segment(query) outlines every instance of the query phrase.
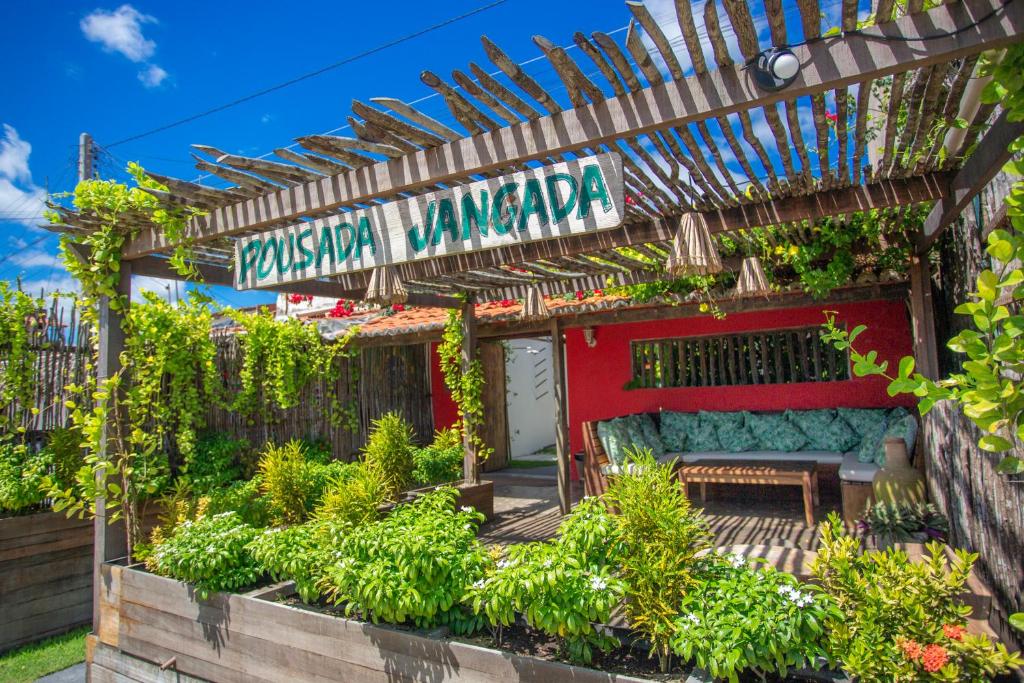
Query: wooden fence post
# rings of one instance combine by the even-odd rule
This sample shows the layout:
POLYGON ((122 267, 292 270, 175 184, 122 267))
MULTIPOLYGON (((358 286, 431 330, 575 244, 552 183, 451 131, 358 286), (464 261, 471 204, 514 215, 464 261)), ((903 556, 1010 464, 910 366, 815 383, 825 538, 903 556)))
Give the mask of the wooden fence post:
POLYGON ((561 326, 556 318, 552 318, 550 325, 552 341, 552 369, 555 407, 557 467, 557 480, 560 510, 564 514, 569 514, 572 506, 572 495, 570 475, 570 460, 571 456, 568 439, 566 400, 565 367, 565 352, 561 326))
POLYGON ((913 255, 910 267, 910 300, 913 331, 914 352, 917 371, 929 379, 937 380, 939 376, 939 367, 932 296, 930 271, 927 255, 913 255))
MULTIPOLYGON (((104 562, 128 556, 127 535, 123 520, 119 524, 112 526, 108 524, 104 497, 100 494, 95 501, 94 537, 93 600, 93 631, 98 634, 100 627, 100 600, 102 585, 101 568, 104 562)), ((109 297, 101 297, 98 306, 98 342, 96 372, 98 384, 118 373, 122 368, 120 359, 125 340, 122 323, 127 311, 116 311, 111 308, 109 297)), ((131 284, 131 261, 122 261, 120 268, 120 280, 116 292, 130 302, 131 284)), ((101 458, 107 458, 107 441, 111 427, 109 420, 100 437, 99 454, 101 458)), ((120 419, 118 415, 112 414, 110 420, 120 419)))
MULTIPOLYGON (((476 326, 474 297, 468 296, 462 306, 461 317, 463 340, 461 356, 461 367, 463 374, 469 371, 470 365, 476 357, 477 333, 476 326)), ((466 428, 463 435, 464 451, 464 478, 467 485, 474 485, 479 483, 479 470, 477 446, 474 439, 475 433, 475 427, 470 420, 464 420, 463 424, 466 428)))

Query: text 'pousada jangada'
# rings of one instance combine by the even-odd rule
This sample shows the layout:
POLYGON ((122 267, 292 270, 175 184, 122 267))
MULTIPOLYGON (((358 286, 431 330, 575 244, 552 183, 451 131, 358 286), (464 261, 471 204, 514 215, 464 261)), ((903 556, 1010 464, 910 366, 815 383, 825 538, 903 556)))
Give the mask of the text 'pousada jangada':
POLYGON ((323 218, 237 239, 235 250, 235 288, 250 289, 353 272, 397 264, 609 229, 620 225, 625 214, 621 155, 609 153, 549 165, 323 218))

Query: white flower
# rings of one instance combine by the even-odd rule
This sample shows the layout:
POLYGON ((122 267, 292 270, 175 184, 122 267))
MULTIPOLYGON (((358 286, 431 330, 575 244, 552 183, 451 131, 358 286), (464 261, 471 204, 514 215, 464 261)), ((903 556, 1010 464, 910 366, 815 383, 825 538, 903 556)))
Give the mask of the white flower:
POLYGON ((553 564, 553 560, 549 558, 543 562, 543 567, 546 568, 550 568, 553 564))
POLYGON ((473 529, 472 528, 472 524, 468 523, 464 525, 464 529, 469 530, 473 529))
POLYGON ((508 559, 503 559, 497 563, 498 569, 504 569, 509 568, 514 566, 518 563, 514 560, 508 559))
POLYGON ((473 588, 480 589, 484 588, 485 582, 482 578, 473 583, 473 588))
POLYGON ((603 578, 595 576, 590 579, 590 585, 593 590, 598 591, 604 590, 607 586, 606 582, 603 578))
POLYGON ((727 558, 730 563, 734 568, 738 568, 742 567, 746 565, 746 560, 743 555, 734 553, 727 556, 727 558))
POLYGON ((699 618, 696 614, 692 613, 690 613, 686 615, 686 619, 688 619, 691 623, 696 624, 694 625, 699 624, 699 618))
POLYGON ((476 511, 472 507, 468 506, 463 506, 459 509, 463 512, 467 512, 467 513, 476 511))

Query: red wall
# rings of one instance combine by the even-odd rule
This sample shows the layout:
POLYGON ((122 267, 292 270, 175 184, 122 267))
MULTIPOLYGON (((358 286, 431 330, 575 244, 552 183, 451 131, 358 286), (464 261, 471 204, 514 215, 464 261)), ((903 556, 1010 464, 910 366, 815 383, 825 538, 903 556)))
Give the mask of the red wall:
MULTIPOLYGON (((893 369, 901 356, 912 354, 912 337, 904 303, 899 301, 877 301, 844 305, 830 304, 805 308, 730 314, 720 321, 708 316, 672 320, 599 326, 595 327, 597 344, 593 349, 587 347, 580 327, 566 330, 566 359, 568 383, 570 446, 573 453, 582 450, 581 422, 640 412, 655 412, 662 408, 681 411, 714 410, 774 410, 843 407, 913 406, 913 398, 906 396, 890 398, 886 391, 887 381, 879 377, 859 378, 836 382, 696 388, 642 389, 624 390, 623 386, 631 379, 630 340, 703 335, 814 325, 824 322, 823 310, 835 310, 839 321, 846 322, 849 330, 862 323, 869 327, 857 340, 858 350, 878 350, 879 360, 888 360, 893 369)), ((431 380, 435 428, 449 427, 457 422, 457 409, 441 377, 437 347, 434 343, 432 350, 431 380)))
POLYGON ((452 399, 450 392, 444 382, 440 367, 440 358, 438 352, 438 344, 434 343, 431 346, 431 389, 434 426, 435 430, 452 427, 458 422, 457 406, 452 399))
POLYGON ((769 410, 913 405, 913 397, 890 398, 886 391, 887 381, 879 377, 859 378, 838 382, 816 382, 781 385, 762 385, 698 388, 641 389, 624 390, 623 386, 631 379, 630 340, 729 333, 822 324, 824 320, 823 310, 837 310, 839 321, 847 322, 848 330, 861 323, 869 327, 857 340, 857 349, 878 351, 880 361, 887 360, 893 368, 901 356, 912 354, 912 338, 904 303, 896 301, 879 301, 844 305, 824 304, 820 307, 730 314, 720 321, 708 316, 641 323, 629 323, 596 327, 596 348, 586 347, 581 328, 566 330, 566 347, 571 452, 582 450, 582 422, 639 412, 655 412, 662 408, 681 411, 714 410, 769 410))

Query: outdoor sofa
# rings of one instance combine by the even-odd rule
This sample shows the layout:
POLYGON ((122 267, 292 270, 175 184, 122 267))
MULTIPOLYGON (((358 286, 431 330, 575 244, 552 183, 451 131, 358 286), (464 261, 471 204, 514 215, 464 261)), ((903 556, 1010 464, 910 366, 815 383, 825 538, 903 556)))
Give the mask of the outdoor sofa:
POLYGON ((818 473, 825 477, 838 476, 841 486, 844 519, 851 522, 860 516, 871 494, 871 484, 884 459, 884 440, 889 437, 903 437, 910 453, 914 453, 918 424, 916 417, 903 408, 847 408, 766 412, 722 412, 716 411, 643 413, 583 423, 584 458, 583 477, 586 495, 600 495, 607 489, 607 476, 621 474, 629 465, 624 458, 629 448, 649 448, 659 462, 676 461, 679 465, 710 461, 759 461, 767 463, 815 462, 818 473))

